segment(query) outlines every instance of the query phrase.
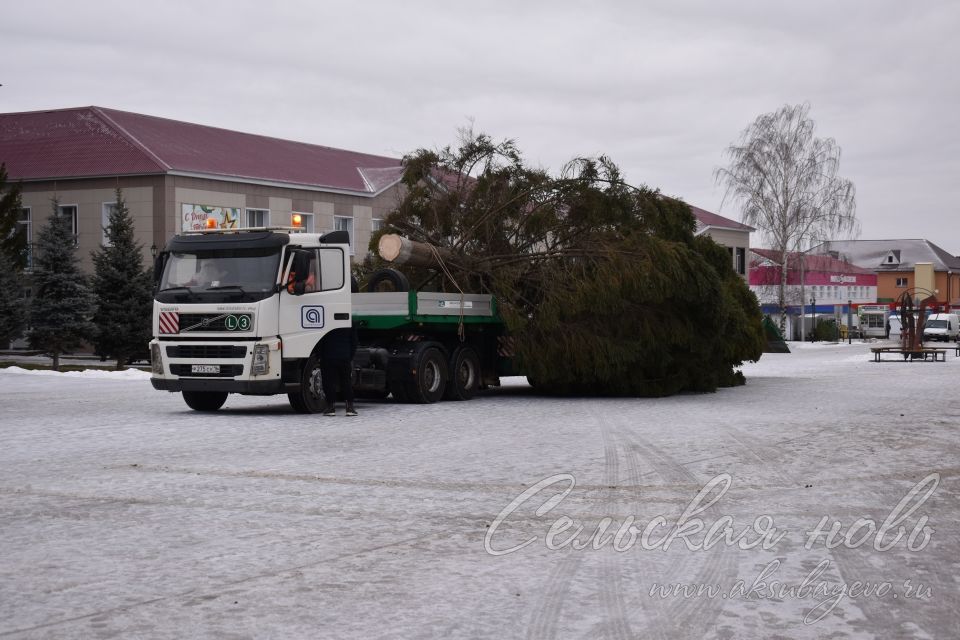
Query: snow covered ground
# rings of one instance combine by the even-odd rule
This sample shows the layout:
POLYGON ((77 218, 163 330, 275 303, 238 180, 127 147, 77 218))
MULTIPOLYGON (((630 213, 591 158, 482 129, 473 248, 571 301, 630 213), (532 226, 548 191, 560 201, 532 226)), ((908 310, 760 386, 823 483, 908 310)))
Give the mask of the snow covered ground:
POLYGON ((282 398, 233 397, 213 416, 191 412, 177 395, 153 391, 144 372, 63 374, 0 370, 0 637, 27 638, 478 638, 960 638, 960 504, 956 480, 960 469, 960 360, 950 352, 945 363, 872 363, 866 345, 796 345, 794 354, 769 354, 745 367, 746 387, 663 399, 553 399, 536 397, 520 379, 471 402, 416 406, 362 401, 359 418, 296 415, 282 398), (841 528, 830 547, 823 536, 807 540, 823 517, 841 528), (694 504, 699 488, 713 481, 713 496, 694 504))

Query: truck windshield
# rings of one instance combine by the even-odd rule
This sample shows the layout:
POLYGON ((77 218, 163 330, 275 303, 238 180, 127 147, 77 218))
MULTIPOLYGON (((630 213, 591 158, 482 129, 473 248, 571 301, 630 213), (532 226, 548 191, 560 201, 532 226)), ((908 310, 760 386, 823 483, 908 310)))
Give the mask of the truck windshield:
POLYGON ((947 320, 928 320, 925 325, 926 328, 934 328, 943 329, 947 328, 947 320))
POLYGON ((257 301, 271 296, 276 290, 280 260, 279 248, 221 251, 173 252, 168 255, 159 284, 156 299, 162 302, 196 302, 257 301))

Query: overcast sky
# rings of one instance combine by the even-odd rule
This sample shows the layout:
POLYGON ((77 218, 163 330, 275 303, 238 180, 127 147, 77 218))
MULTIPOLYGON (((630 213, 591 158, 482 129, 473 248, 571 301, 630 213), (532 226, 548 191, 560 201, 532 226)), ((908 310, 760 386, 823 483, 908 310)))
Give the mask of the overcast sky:
POLYGON ((530 162, 557 172, 572 156, 607 154, 621 167, 630 183, 647 185, 737 220, 741 212, 714 183, 713 170, 724 162, 723 151, 756 116, 788 103, 809 102, 819 136, 834 138, 842 149, 841 174, 855 182, 862 238, 927 238, 960 255, 960 71, 960 3, 947 1, 773 2, 766 1, 526 2, 294 1, 165 2, 34 1, 5 4, 0 21, 0 112, 96 105, 395 157, 419 148, 453 144, 458 128, 469 124, 497 138, 514 138, 530 162))

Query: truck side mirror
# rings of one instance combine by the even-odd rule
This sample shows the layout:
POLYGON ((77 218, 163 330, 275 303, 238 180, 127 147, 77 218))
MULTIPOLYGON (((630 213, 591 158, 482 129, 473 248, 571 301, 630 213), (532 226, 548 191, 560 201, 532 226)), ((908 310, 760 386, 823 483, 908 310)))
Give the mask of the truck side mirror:
POLYGON ((292 283, 292 292, 295 296, 304 294, 305 283, 309 275, 311 252, 300 250, 294 251, 291 272, 294 276, 292 283))

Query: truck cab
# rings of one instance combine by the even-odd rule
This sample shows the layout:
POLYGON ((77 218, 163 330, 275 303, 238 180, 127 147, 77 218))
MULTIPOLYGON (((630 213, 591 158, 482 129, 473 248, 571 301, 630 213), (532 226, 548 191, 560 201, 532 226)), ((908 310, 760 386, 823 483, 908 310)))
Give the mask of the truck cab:
POLYGON ((325 335, 335 328, 351 327, 351 293, 349 238, 345 232, 314 234, 287 229, 266 229, 235 232, 199 232, 175 236, 157 258, 151 351, 153 388, 182 393, 187 404, 197 410, 216 410, 230 393, 265 395, 288 392, 301 393, 299 379, 290 381, 289 363, 305 364, 325 335))

